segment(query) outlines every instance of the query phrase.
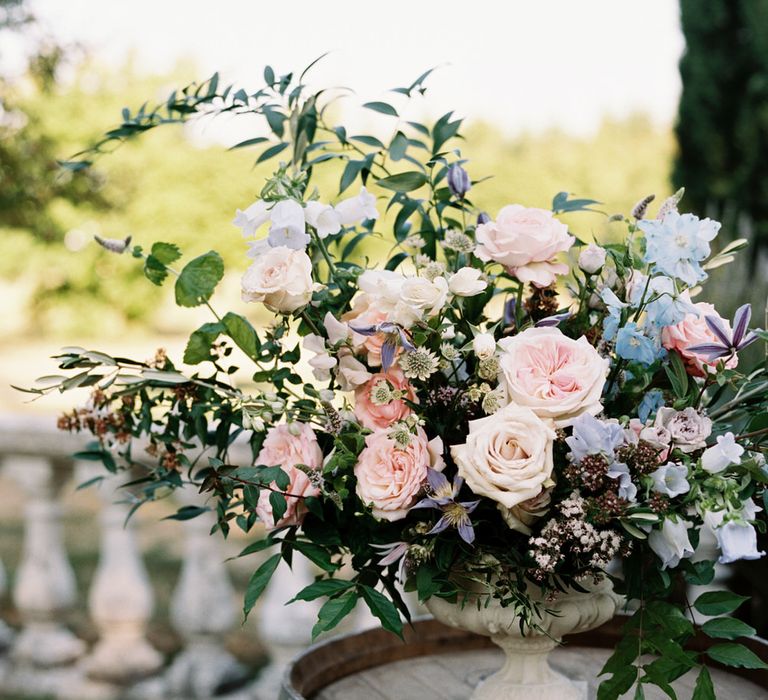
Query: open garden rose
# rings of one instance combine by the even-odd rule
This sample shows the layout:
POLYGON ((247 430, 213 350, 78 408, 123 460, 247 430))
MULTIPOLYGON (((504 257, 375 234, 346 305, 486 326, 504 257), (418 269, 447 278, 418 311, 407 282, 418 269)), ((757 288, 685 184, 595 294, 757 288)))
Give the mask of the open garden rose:
MULTIPOLYGON (((259 495, 257 513, 268 529, 289 525, 300 524, 307 511, 303 501, 305 497, 318 495, 319 489, 313 484, 306 473, 296 467, 301 464, 312 469, 318 469, 322 466, 323 455, 313 430, 309 425, 296 423, 290 425, 280 424, 269 429, 255 463, 265 467, 279 466, 290 476, 290 483, 286 491, 286 512, 278 522, 274 520, 273 509, 269 499, 271 491, 264 488, 259 495)), ((273 482, 270 488, 277 488, 273 482)))
POLYGON ((668 407, 663 407, 658 410, 654 425, 661 432, 666 431, 665 435, 668 434, 671 445, 687 453, 695 451, 706 446, 706 441, 712 431, 712 421, 708 417, 700 415, 692 407, 688 407, 681 411, 668 407))
POLYGON ((393 366, 385 373, 374 373, 369 380, 355 390, 355 415, 363 426, 372 430, 387 428, 393 423, 402 419, 411 414, 411 409, 405 401, 417 402, 418 400, 410 384, 398 366, 393 366), (388 383, 393 390, 403 392, 403 398, 395 399, 383 404, 377 404, 372 396, 373 389, 381 382, 388 383))
MULTIPOLYGON (((705 315, 715 316, 719 318, 724 327, 730 332, 731 328, 729 321, 719 316, 714 306, 706 302, 699 302, 693 305, 697 310, 699 314, 689 313, 676 325, 663 327, 661 334, 662 344, 667 349, 678 353, 684 361, 688 373, 700 377, 705 375, 705 368, 712 372, 720 360, 709 360, 705 354, 695 352, 689 348, 697 345, 718 342, 718 338, 705 322, 705 315)), ((730 369, 735 368, 738 364, 738 357, 734 354, 724 365, 730 369)))
POLYGON ((442 457, 442 441, 439 437, 429 441, 425 432, 419 427, 406 448, 401 448, 388 434, 386 430, 377 430, 365 438, 365 448, 361 452, 354 470, 357 481, 356 493, 364 504, 370 505, 373 515, 380 519, 394 521, 404 518, 410 509, 419 499, 427 479, 427 471, 429 467, 440 470, 445 466, 442 457))
POLYGON ((242 299, 247 302, 262 302, 271 310, 283 313, 290 313, 308 304, 313 294, 312 262, 304 250, 296 250, 283 246, 268 248, 257 255, 255 260, 242 276, 242 299))
POLYGON ((543 287, 553 284, 557 275, 568 273, 568 265, 554 261, 558 253, 565 252, 573 245, 575 238, 568 234, 568 227, 556 219, 551 211, 514 204, 502 208, 496 220, 478 225, 476 233, 477 246, 475 253, 480 259, 486 261, 493 260, 503 265, 519 280, 543 287))
POLYGON ((475 494, 488 497, 508 509, 539 495, 551 479, 553 467, 553 442, 556 435, 551 421, 542 420, 528 408, 511 404, 492 415, 470 422, 466 443, 451 446, 451 454, 457 466, 459 474, 475 494))
POLYGON ((499 340, 500 383, 504 386, 509 401, 520 406, 528 407, 540 417, 553 419, 558 427, 569 426, 573 419, 584 413, 595 415, 602 409, 601 397, 608 368, 608 360, 601 357, 583 336, 577 340, 567 337, 558 328, 545 327, 528 329, 517 335, 499 340))

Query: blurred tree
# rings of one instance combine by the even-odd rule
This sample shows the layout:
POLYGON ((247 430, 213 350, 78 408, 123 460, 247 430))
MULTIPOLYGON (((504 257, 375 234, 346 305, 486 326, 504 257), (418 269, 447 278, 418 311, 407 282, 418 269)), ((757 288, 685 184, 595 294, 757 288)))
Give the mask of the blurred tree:
POLYGON ((679 151, 673 173, 674 185, 686 187, 685 207, 689 209, 704 212, 722 221, 727 232, 735 238, 739 229, 752 228, 756 247, 768 250, 768 84, 768 0, 712 0, 704 6, 696 0, 681 0, 681 21, 687 47, 679 65, 683 86, 676 129, 679 151))

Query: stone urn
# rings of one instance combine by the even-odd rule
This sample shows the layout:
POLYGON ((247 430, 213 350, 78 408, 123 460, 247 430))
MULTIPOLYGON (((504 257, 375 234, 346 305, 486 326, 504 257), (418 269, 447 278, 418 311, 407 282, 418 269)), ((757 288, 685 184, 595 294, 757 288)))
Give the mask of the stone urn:
POLYGON ((525 633, 521 633, 519 620, 512 607, 502 607, 497 600, 476 597, 470 595, 464 603, 452 603, 440 598, 431 598, 425 604, 437 620, 449 626, 487 636, 504 651, 506 658, 503 668, 480 683, 470 700, 586 700, 586 684, 575 682, 551 668, 548 662, 548 655, 560 642, 564 635, 588 631, 600 626, 613 617, 622 601, 613 591, 610 581, 606 579, 585 592, 570 591, 558 595, 553 601, 541 601, 541 617, 537 622, 538 629, 526 628, 525 633))

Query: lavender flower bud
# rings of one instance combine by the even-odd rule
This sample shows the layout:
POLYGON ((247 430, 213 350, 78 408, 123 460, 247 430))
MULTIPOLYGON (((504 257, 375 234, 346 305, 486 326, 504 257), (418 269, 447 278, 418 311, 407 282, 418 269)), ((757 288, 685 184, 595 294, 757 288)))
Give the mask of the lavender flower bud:
POLYGON ((471 188, 471 184, 469 176, 466 170, 457 163, 448 168, 447 179, 448 186, 452 194, 462 200, 471 188))
POLYGON ((638 220, 643 219, 647 210, 648 205, 655 199, 655 194, 652 194, 645 197, 638 202, 633 208, 631 213, 632 217, 638 220))
POLYGON ((480 212, 482 213, 478 214, 477 221, 477 226, 482 225, 487 223, 491 221, 491 220, 490 216, 486 213, 484 212, 480 212))

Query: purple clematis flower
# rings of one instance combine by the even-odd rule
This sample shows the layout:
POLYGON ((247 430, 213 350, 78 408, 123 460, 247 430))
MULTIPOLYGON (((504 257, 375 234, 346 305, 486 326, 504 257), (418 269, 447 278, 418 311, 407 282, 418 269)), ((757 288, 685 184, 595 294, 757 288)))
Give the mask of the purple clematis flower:
POLYGON ((384 555, 379 561, 379 565, 383 567, 393 564, 399 561, 398 576, 401 582, 405 580, 403 575, 406 562, 406 556, 409 545, 405 542, 396 542, 388 544, 373 544, 372 547, 379 550, 384 555))
POLYGON ((535 323, 535 327, 554 327, 558 326, 561 322, 566 320, 572 316, 571 312, 566 311, 562 313, 554 315, 541 319, 535 323))
POLYGON ((757 333, 748 330, 751 317, 751 304, 745 304, 736 311, 733 321, 733 331, 729 331, 718 316, 712 315, 705 315, 704 319, 707 325, 716 337, 718 341, 694 345, 687 350, 705 355, 709 361, 731 356, 743 349, 758 339, 757 333))
POLYGON ((392 322, 386 321, 379 324, 361 327, 350 326, 351 330, 363 336, 372 336, 378 333, 384 333, 386 338, 381 350, 382 371, 386 372, 391 367, 394 361, 398 345, 408 352, 415 351, 415 347, 412 343, 406 331, 402 327, 392 322))
POLYGON ((437 534, 452 526, 457 528, 460 537, 468 544, 473 544, 475 537, 474 529, 469 515, 476 509, 481 500, 466 502, 457 502, 456 499, 464 483, 463 478, 457 476, 452 485, 442 473, 430 468, 427 474, 430 495, 412 507, 415 508, 434 508, 442 511, 442 516, 428 534, 437 534))

